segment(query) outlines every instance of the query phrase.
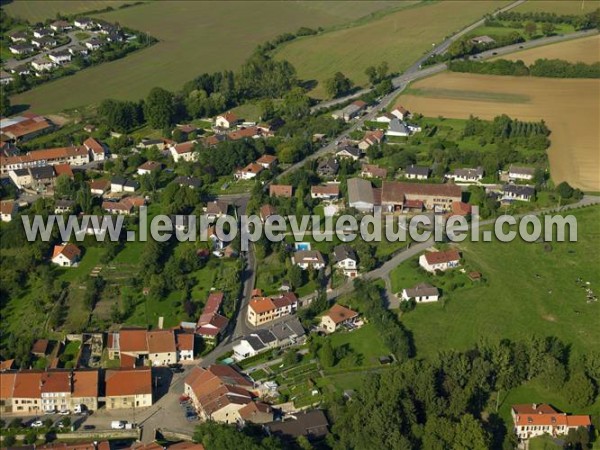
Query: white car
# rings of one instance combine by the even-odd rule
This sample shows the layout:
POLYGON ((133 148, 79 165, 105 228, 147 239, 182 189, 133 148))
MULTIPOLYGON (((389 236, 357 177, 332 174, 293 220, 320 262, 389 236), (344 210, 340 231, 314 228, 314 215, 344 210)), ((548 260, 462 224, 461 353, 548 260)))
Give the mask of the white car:
POLYGON ((38 428, 43 427, 43 422, 40 420, 34 420, 36 421, 32 422, 30 426, 33 428, 38 428))
POLYGON ((57 413, 60 415, 69 415, 70 413, 70 411, 68 410, 62 410, 57 413))

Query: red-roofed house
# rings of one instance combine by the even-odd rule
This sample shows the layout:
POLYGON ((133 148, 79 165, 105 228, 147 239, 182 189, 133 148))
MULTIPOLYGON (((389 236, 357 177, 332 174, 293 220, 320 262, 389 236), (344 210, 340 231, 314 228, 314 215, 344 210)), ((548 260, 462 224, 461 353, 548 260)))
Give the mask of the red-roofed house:
POLYGON ((329 333, 333 333, 340 327, 346 324, 354 324, 358 317, 358 313, 350 309, 336 303, 330 310, 321 317, 321 327, 329 333))
POLYGON ((89 138, 84 141, 83 144, 90 153, 91 157, 93 161, 100 161, 105 160, 106 156, 106 150, 100 142, 90 136, 89 138))
POLYGON ((65 175, 72 179, 74 178, 74 174, 70 165, 71 164, 58 164, 54 166, 54 170, 57 177, 61 175, 65 175))
POLYGON ((0 201, 0 217, 2 222, 9 222, 16 216, 18 209, 17 203, 11 200, 0 201))
POLYGON ((62 267, 72 267, 76 265, 79 260, 81 255, 81 251, 78 247, 73 244, 69 243, 65 243, 62 245, 55 245, 52 257, 52 262, 62 267))
POLYGON ((240 122, 240 120, 233 112, 228 112, 217 116, 215 120, 215 126, 219 128, 223 128, 228 129, 240 122))
POLYGON ((276 157, 272 155, 267 155, 265 154, 258 159, 257 158, 256 163, 261 165, 262 166, 266 169, 270 169, 276 165, 278 161, 277 157, 276 157))
POLYGON ((133 408, 137 408, 151 406, 153 401, 152 390, 152 374, 151 369, 147 367, 133 369, 107 370, 105 376, 106 409, 133 408))
POLYGON ((380 144, 383 140, 386 134, 381 130, 376 130, 374 131, 368 131, 358 145, 358 148, 364 151, 366 151, 370 146, 380 144))
POLYGON ((181 160, 188 162, 196 160, 197 155, 194 151, 195 145, 198 143, 195 141, 189 141, 169 146, 169 151, 172 157, 175 162, 179 162, 181 160))
POLYGON ((195 338, 194 334, 190 333, 180 332, 175 333, 178 361, 192 361, 194 357, 194 350, 195 338))
POLYGON ((269 187, 269 193, 270 197, 277 197, 292 198, 293 188, 291 185, 279 185, 271 184, 269 187))
POLYGON ((271 297, 260 297, 252 298, 249 303, 248 306, 247 318, 248 322, 255 326, 261 325, 281 317, 283 317, 293 313, 297 308, 297 297, 292 293, 288 293, 279 297, 269 298, 271 297))
POLYGON ((450 250, 434 252, 428 252, 420 256, 419 261, 420 266, 429 272, 443 271, 460 266, 460 255, 459 251, 455 249, 450 250))
POLYGON ((576 415, 570 416, 564 413, 560 413, 551 406, 546 404, 535 404, 529 404, 513 405, 511 409, 511 413, 514 423, 514 430, 520 440, 524 440, 545 434, 549 434, 553 437, 560 435, 566 435, 570 430, 582 427, 589 428, 591 424, 590 416, 586 415, 576 415))
POLYGON ((391 114, 401 120, 404 120, 410 116, 410 112, 401 105, 397 105, 391 112, 391 114))
POLYGON ((247 180, 255 178, 258 174, 264 170, 264 168, 262 165, 255 163, 250 163, 245 167, 236 171, 235 175, 234 175, 236 179, 241 180, 247 180))

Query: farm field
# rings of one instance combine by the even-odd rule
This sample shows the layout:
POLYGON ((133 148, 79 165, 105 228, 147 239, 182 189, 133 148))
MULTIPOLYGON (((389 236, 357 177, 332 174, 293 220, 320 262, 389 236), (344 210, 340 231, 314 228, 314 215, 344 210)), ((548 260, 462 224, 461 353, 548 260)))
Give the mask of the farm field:
POLYGON ((337 71, 344 73, 356 84, 361 86, 367 84, 367 77, 364 72, 366 67, 387 61, 391 71, 400 71, 406 68, 432 47, 432 43, 438 43, 447 36, 474 22, 485 14, 493 11, 507 4, 505 1, 485 1, 469 2, 469 7, 460 6, 457 2, 446 1, 423 4, 393 13, 379 19, 354 27, 300 39, 283 46, 276 54, 278 58, 289 60, 297 69, 300 77, 305 80, 315 80, 319 83, 312 92, 313 96, 321 98, 325 96, 323 82, 337 71))
MULTIPOLYGON (((462 288, 460 283, 446 300, 427 305, 417 305, 415 310, 401 316, 401 321, 413 335, 418 356, 428 358, 443 350, 467 350, 482 338, 519 340, 534 334, 541 336, 554 336, 572 345, 573 354, 580 354, 591 348, 600 348, 600 329, 595 325, 600 314, 600 302, 587 303, 586 293, 581 284, 575 281, 579 278, 589 283, 597 295, 600 284, 598 270, 600 258, 594 244, 600 237, 600 231, 597 225, 600 215, 599 206, 573 211, 578 223, 578 242, 553 243, 548 247, 540 243, 527 243, 517 240, 510 243, 492 242, 487 243, 465 242, 459 245, 464 258, 466 270, 480 271, 485 279, 479 286, 468 282, 462 288)), ((445 289, 449 274, 432 280, 408 262, 399 266, 392 273, 394 288, 399 289, 402 279, 412 282, 424 279, 445 289)), ((451 277, 458 281, 456 273, 451 277)))
POLYGON ((560 59, 572 62, 583 62, 589 64, 600 62, 600 35, 596 35, 588 37, 526 50, 503 57, 501 59, 516 60, 522 60, 527 65, 531 64, 538 59, 560 59))
POLYGON ((336 2, 330 5, 326 2, 223 2, 157 1, 94 16, 150 34, 160 40, 157 44, 121 59, 84 70, 72 76, 49 83, 12 98, 13 104, 29 105, 36 113, 49 113, 95 104, 106 98, 128 99, 136 100, 144 97, 152 87, 159 86, 173 90, 180 88, 184 83, 203 73, 237 68, 251 53, 256 46, 284 32, 293 32, 302 26, 314 28, 336 26, 383 9, 399 7, 404 2, 358 2, 351 8, 336 2))
POLYGON ((556 184, 564 180, 585 191, 600 191, 600 155, 598 151, 600 140, 597 131, 600 115, 597 100, 600 96, 600 80, 590 79, 548 79, 529 77, 492 76, 446 72, 417 82, 412 86, 408 94, 402 94, 398 101, 410 110, 432 117, 468 118, 471 114, 487 120, 504 113, 522 120, 544 120, 552 132, 550 137, 552 144, 548 151, 552 178, 556 184))
POLYGON ((591 12, 600 7, 600 1, 596 0, 537 0, 533 1, 528 1, 514 9, 515 12, 528 12, 532 11, 539 12, 552 12, 558 15, 581 15, 591 12))
POLYGON ((55 18, 57 13, 66 14, 78 14, 85 13, 89 11, 100 10, 111 7, 116 9, 125 4, 131 4, 136 1, 130 0, 125 1, 119 0, 92 0, 80 1, 58 0, 47 1, 27 0, 18 0, 1 6, 10 16, 19 17, 33 23, 55 18))

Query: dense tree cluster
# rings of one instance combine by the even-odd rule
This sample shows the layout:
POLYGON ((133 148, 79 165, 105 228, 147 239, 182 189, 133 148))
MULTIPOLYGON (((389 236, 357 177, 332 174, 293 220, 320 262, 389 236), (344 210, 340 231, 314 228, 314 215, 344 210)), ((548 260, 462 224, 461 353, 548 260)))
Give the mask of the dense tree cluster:
POLYGON ((325 89, 330 98, 335 98, 349 93, 355 84, 341 72, 336 72, 333 76, 325 81, 325 89))
POLYGON ((600 63, 587 64, 581 62, 573 63, 558 59, 538 59, 528 67, 522 60, 512 61, 500 59, 494 61, 484 62, 468 60, 457 60, 449 62, 449 67, 450 71, 495 75, 526 76, 560 78, 600 78, 600 63))
MULTIPOLYGON (((562 391, 572 399, 577 397, 579 407, 589 406, 595 400, 600 373, 600 354, 594 353, 568 361, 568 346, 553 338, 540 338, 535 336, 525 341, 517 342, 504 341, 494 343, 482 342, 475 348, 464 353, 451 351, 441 353, 432 361, 413 360, 379 374, 368 374, 350 402, 337 397, 329 406, 329 414, 334 421, 333 434, 328 441, 334 449, 386 448, 465 449, 514 448, 517 442, 509 426, 497 415, 498 399, 508 390, 535 379, 550 390, 562 391)), ((581 439, 589 438, 588 433, 580 430, 581 439)))
MULTIPOLYGON (((559 24, 567 24, 572 26, 577 30, 582 30, 596 28, 600 27, 600 8, 583 15, 558 15, 554 13, 539 11, 520 12, 512 10, 499 13, 490 21, 504 21, 516 24, 527 22, 559 24)), ((489 26, 490 22, 485 24, 489 26)))

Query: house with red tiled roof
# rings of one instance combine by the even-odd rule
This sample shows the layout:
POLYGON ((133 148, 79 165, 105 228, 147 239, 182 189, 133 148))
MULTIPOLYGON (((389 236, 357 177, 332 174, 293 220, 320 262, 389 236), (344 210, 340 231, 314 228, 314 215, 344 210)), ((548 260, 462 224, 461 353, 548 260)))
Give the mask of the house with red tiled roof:
MULTIPOLYGON (((224 423, 238 423, 241 419, 240 410, 253 402, 254 395, 249 391, 253 388, 253 383, 228 365, 212 365, 207 368, 195 367, 185 379, 184 390, 185 395, 189 396, 201 419, 224 423)), ((251 411, 245 410, 246 417, 251 418, 251 411)), ((268 415, 268 411, 261 407, 261 411, 268 415)))
POLYGON ((90 154, 92 161, 101 161, 106 159, 106 150, 104 146, 100 142, 93 138, 89 136, 83 143, 84 147, 86 147, 90 154))
POLYGON ((234 113, 230 112, 225 113, 217 116, 215 120, 215 127, 227 129, 231 128, 240 122, 240 120, 234 113))
POLYGON ((147 332, 148 357, 153 367, 154 366, 165 366, 177 363, 177 347, 173 330, 159 330, 147 332))
POLYGON ((589 415, 568 415, 558 411, 548 404, 526 404, 512 405, 511 412, 514 424, 514 431, 519 439, 523 441, 546 434, 555 437, 568 434, 570 430, 575 430, 581 427, 589 429, 591 425, 591 420, 589 415))
POLYGON ((385 133, 381 130, 376 130, 372 131, 367 131, 364 136, 362 140, 358 143, 358 148, 365 151, 370 147, 382 143, 385 136, 385 133))
POLYGON ((52 258, 52 262, 62 267, 71 267, 75 266, 79 262, 81 255, 81 251, 78 247, 73 244, 69 243, 64 243, 61 245, 55 245, 54 248, 52 258))
POLYGON ((401 105, 398 105, 394 107, 394 108, 391 112, 392 115, 401 120, 405 120, 406 118, 410 117, 410 112, 405 108, 401 105))
POLYGON ((152 377, 152 372, 150 367, 142 367, 141 368, 129 369, 107 370, 105 374, 105 403, 106 409, 139 408, 151 406, 153 402, 152 377))
POLYGON ((192 361, 194 358, 195 341, 195 337, 193 333, 189 333, 181 331, 175 333, 176 346, 177 354, 177 361, 192 361))
POLYGON ((262 166, 266 169, 270 169, 276 165, 278 161, 278 157, 271 155, 267 155, 265 154, 256 160, 256 163, 261 165, 262 166))
POLYGON ((328 200, 334 200, 338 198, 340 194, 339 185, 337 184, 326 184, 328 185, 312 186, 311 189, 311 198, 315 199, 328 200))
POLYGON ((107 192, 111 185, 110 180, 106 179, 97 179, 95 180, 90 180, 88 183, 90 187, 90 191, 92 195, 96 195, 101 196, 106 192, 107 192))
POLYGON ((405 203, 408 201, 420 201, 428 209, 447 211, 451 209, 453 202, 458 202, 462 201, 462 191, 460 186, 448 183, 444 184, 416 183, 388 181, 384 181, 382 187, 382 196, 381 201, 382 211, 391 213, 405 211, 405 203))
POLYGON ((341 327, 347 325, 351 325, 355 323, 359 315, 358 313, 350 309, 339 304, 334 304, 330 310, 321 317, 320 325, 327 333, 332 333, 341 327))
POLYGON ((255 163, 250 163, 245 167, 236 171, 234 177, 239 180, 249 180, 254 178, 264 170, 264 168, 262 165, 255 163))
POLYGON ((162 166, 162 164, 158 162, 154 161, 147 161, 141 165, 137 168, 137 174, 141 176, 142 175, 146 175, 150 174, 154 171, 159 170, 162 166))
POLYGON ((18 211, 18 207, 17 203, 12 200, 5 200, 0 202, 0 218, 2 222, 10 222, 16 215, 18 211))
POLYGON ((247 313, 247 319, 250 324, 257 326, 270 322, 274 320, 291 314, 296 311, 298 303, 296 295, 292 293, 286 293, 276 297, 257 297, 253 298, 249 301, 247 313))
POLYGON ((219 313, 224 299, 224 293, 216 291, 210 293, 207 300, 202 313, 196 324, 196 333, 206 340, 213 341, 217 340, 225 330, 229 322, 228 319, 219 313))
POLYGON ((197 159, 197 155, 194 150, 197 143, 197 141, 193 140, 195 141, 190 141, 171 145, 169 148, 169 151, 173 159, 176 163, 182 160, 183 161, 189 162, 193 161, 197 159))
POLYGON ((271 216, 276 215, 277 211, 275 207, 271 205, 267 204, 264 205, 260 207, 259 214, 260 218, 263 223, 271 216))
POLYGON ((419 261, 419 265, 428 272, 445 271, 452 268, 458 267, 460 264, 460 254, 458 250, 454 249, 444 251, 428 252, 420 256, 419 261))

